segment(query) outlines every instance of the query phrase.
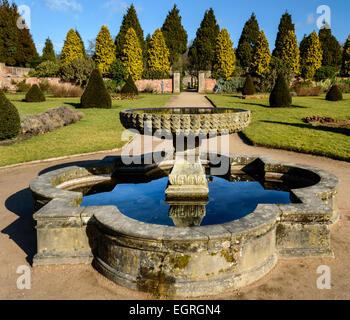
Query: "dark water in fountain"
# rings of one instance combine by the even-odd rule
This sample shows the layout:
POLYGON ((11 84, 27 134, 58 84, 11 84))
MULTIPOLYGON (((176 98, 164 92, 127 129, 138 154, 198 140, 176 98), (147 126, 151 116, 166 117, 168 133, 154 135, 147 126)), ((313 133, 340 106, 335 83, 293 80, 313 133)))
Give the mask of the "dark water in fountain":
POLYGON ((287 204, 291 203, 290 192, 279 183, 275 190, 266 190, 261 183, 253 181, 230 182, 224 178, 214 177, 209 183, 209 203, 192 202, 185 206, 183 202, 167 204, 165 198, 165 192, 169 179, 165 177, 160 179, 145 183, 133 184, 118 184, 113 191, 87 195, 83 199, 82 206, 96 206, 115 205, 125 215, 133 219, 147 223, 171 226, 178 225, 176 226, 211 225, 220 224, 233 221, 241 218, 253 212, 259 204, 287 204), (178 218, 174 220, 173 221, 171 212, 178 218), (178 217, 179 207, 182 214, 178 217), (191 216, 184 219, 182 215, 191 216), (202 213, 198 217, 198 212, 202 213), (281 189, 285 191, 277 191, 281 189))

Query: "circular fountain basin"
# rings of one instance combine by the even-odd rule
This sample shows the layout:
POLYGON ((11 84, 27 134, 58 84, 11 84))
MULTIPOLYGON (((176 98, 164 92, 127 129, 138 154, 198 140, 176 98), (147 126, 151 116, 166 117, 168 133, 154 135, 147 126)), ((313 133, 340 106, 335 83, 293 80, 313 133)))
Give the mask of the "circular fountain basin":
MULTIPOLYGON (((239 288, 258 280, 272 269, 279 258, 332 256, 330 245, 330 227, 338 217, 334 199, 338 182, 337 178, 325 171, 311 167, 277 162, 265 157, 243 156, 228 155, 230 166, 228 174, 238 181, 245 174, 262 178, 266 181, 277 181, 289 183, 294 187, 290 190, 292 203, 284 204, 260 204, 253 212, 233 221, 212 225, 199 225, 190 227, 163 225, 138 221, 125 215, 115 205, 87 207, 81 206, 84 193, 75 191, 77 187, 84 186, 89 189, 102 182, 108 182, 116 165, 120 166, 120 159, 110 159, 83 167, 69 167, 50 172, 40 176, 30 184, 36 208, 42 207, 34 216, 37 222, 38 240, 38 253, 34 259, 34 265, 45 264, 93 262, 94 267, 106 277, 119 284, 132 289, 146 291, 157 295, 189 297, 205 296, 239 288)), ((174 163, 173 158, 163 162, 140 166, 136 169, 131 166, 118 167, 118 173, 125 172, 125 176, 148 175, 152 172, 170 170, 174 163)), ((187 210, 173 210, 172 215, 181 219, 187 210)), ((210 162, 202 160, 206 169, 210 168, 210 162)))
POLYGON ((251 112, 243 109, 219 108, 150 108, 148 109, 143 109, 129 110, 120 112, 120 120, 124 127, 128 129, 135 129, 142 134, 152 134, 158 131, 169 133, 173 135, 181 133, 187 135, 192 134, 196 136, 205 136, 211 134, 219 135, 236 133, 241 131, 249 125, 251 121, 251 112))

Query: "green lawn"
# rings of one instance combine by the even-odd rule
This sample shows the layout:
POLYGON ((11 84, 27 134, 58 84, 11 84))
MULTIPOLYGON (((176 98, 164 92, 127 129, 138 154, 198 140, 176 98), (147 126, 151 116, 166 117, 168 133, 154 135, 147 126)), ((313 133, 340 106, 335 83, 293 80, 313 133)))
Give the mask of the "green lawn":
POLYGON ((251 124, 243 133, 253 144, 264 146, 320 155, 343 160, 350 161, 350 129, 344 129, 328 128, 326 127, 318 128, 302 122, 302 118, 315 115, 332 117, 337 120, 341 120, 350 119, 350 94, 344 94, 344 101, 336 102, 330 102, 325 100, 325 96, 315 97, 297 97, 293 98, 293 108, 268 108, 268 99, 243 100, 230 95, 216 95, 212 94, 208 96, 217 107, 244 108, 252 111, 253 120, 251 124))
MULTIPOLYGON (((161 95, 141 94, 138 100, 129 100, 113 101, 113 109, 108 110, 104 109, 81 109, 80 111, 84 114, 84 118, 80 122, 46 134, 37 136, 10 146, 0 146, 0 166, 37 160, 70 155, 111 149, 121 147, 125 142, 121 141, 121 134, 124 129, 119 120, 119 112, 125 109, 132 108, 155 107, 162 107, 173 96, 169 94, 161 95)), ((50 108, 55 108, 64 105, 74 107, 79 103, 80 98, 53 98, 47 97, 47 101, 42 103, 26 103, 21 101, 25 95, 17 94, 8 94, 7 96, 14 104, 18 109, 21 115, 28 114, 36 114, 44 112, 50 108)))

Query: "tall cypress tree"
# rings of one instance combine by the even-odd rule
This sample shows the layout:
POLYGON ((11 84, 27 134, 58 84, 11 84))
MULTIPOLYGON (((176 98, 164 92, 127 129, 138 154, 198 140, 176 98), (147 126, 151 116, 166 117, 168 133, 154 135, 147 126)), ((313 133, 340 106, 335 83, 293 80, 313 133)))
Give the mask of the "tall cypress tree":
POLYGON ((286 11, 286 13, 282 15, 279 26, 279 30, 277 36, 275 44, 275 48, 272 54, 274 56, 282 59, 283 43, 284 38, 287 36, 289 31, 293 31, 295 34, 295 27, 293 23, 292 22, 292 18, 290 14, 286 11))
POLYGON ((116 54, 117 58, 121 58, 123 54, 123 50, 125 43, 125 38, 126 34, 130 28, 133 28, 138 38, 144 57, 146 57, 145 43, 143 30, 142 29, 137 16, 136 10, 133 4, 127 9, 127 13, 124 15, 120 30, 115 40, 116 50, 116 54))
POLYGON ((300 71, 300 51, 298 46, 297 39, 295 34, 291 29, 287 34, 282 43, 283 44, 282 55, 282 60, 286 62, 290 69, 295 75, 299 75, 300 71))
POLYGON ((103 25, 96 39, 95 60, 97 63, 100 71, 103 76, 108 74, 110 69, 111 64, 116 60, 115 51, 115 45, 112 39, 109 31, 107 26, 103 25))
POLYGON ((350 76, 350 33, 344 46, 343 53, 342 69, 342 73, 346 76, 350 76))
POLYGON ((233 48, 233 43, 230 38, 230 36, 226 29, 223 28, 219 34, 217 40, 216 44, 215 59, 214 70, 217 77, 222 77, 226 80, 230 79, 231 76, 235 69, 236 65, 236 57, 235 52, 233 48))
POLYGON ((328 66, 339 67, 342 63, 342 52, 341 47, 339 43, 336 38, 332 35, 331 29, 327 23, 325 23, 319 32, 319 40, 320 38, 321 45, 323 52, 323 56, 322 65, 324 66, 328 66))
POLYGON ((261 30, 258 40, 255 45, 253 51, 253 56, 250 68, 251 69, 251 73, 256 76, 261 76, 266 72, 268 71, 270 67, 271 55, 268 41, 263 30, 261 30))
POLYGON ((167 48, 165 40, 161 30, 157 29, 154 33, 150 41, 149 46, 149 53, 148 51, 149 58, 148 63, 149 69, 155 72, 158 72, 163 75, 169 75, 170 65, 169 57, 170 53, 168 48, 167 48))
POLYGON ((246 22, 241 35, 236 52, 237 58, 239 60, 242 67, 247 68, 250 66, 252 58, 253 48, 257 41, 259 37, 260 31, 258 22, 254 13, 252 13, 250 19, 246 22))
POLYGON ((45 61, 51 61, 55 62, 57 61, 52 41, 51 42, 50 38, 47 38, 45 42, 45 45, 43 49, 42 60, 45 61))
POLYGON ((171 65, 178 60, 180 55, 186 52, 187 47, 188 37, 187 33, 182 25, 181 21, 181 17, 179 14, 179 10, 175 4, 172 10, 169 12, 161 29, 166 42, 166 44, 170 52, 170 61, 171 65))
POLYGON ((30 33, 28 29, 19 29, 17 26, 17 21, 20 16, 17 10, 17 6, 13 3, 10 5, 8 0, 0 0, 0 61, 12 66, 30 66, 38 57, 36 49, 30 33))
POLYGON ((74 59, 84 57, 84 49, 80 38, 73 29, 70 29, 67 34, 61 54, 61 64, 64 65, 70 64, 74 59))
POLYGON ((83 53, 84 58, 86 55, 85 45, 83 40, 80 34, 76 28, 75 31, 76 35, 79 37, 81 44, 81 46, 83 53))
POLYGON ((215 54, 216 40, 218 36, 220 31, 220 27, 217 23, 216 18, 214 12, 211 7, 205 14, 199 29, 197 30, 196 37, 191 48, 190 47, 189 56, 192 66, 197 70, 211 70, 214 64, 215 54))
POLYGON ((26 67, 30 67, 36 62, 38 62, 39 55, 38 54, 33 40, 31 34, 30 35, 29 29, 21 29, 18 34, 19 38, 19 49, 17 53, 17 65, 19 66, 26 67))
POLYGON ((306 34, 300 44, 301 69, 301 73, 304 78, 311 79, 313 78, 316 72, 322 65, 322 50, 318 35, 314 30, 307 38, 306 34))

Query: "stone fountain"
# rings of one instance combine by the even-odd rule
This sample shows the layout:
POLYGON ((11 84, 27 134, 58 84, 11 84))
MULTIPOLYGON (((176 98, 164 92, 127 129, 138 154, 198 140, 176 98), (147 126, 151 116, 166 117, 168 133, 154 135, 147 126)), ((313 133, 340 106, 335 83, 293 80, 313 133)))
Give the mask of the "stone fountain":
MULTIPOLYGON (((128 110, 120 113, 120 119, 126 129, 135 129, 142 134, 154 134, 159 131, 174 142, 175 156, 171 151, 164 161, 138 165, 124 165, 122 157, 108 157, 102 161, 50 171, 36 178, 30 186, 33 195, 37 233, 38 252, 34 258, 34 265, 92 263, 98 271, 117 284, 133 289, 168 296, 194 297, 215 294, 248 285, 266 275, 276 264, 278 259, 333 256, 330 241, 330 227, 339 218, 335 200, 338 183, 337 178, 328 172, 308 166, 277 162, 265 156, 242 156, 231 154, 222 155, 230 163, 224 178, 229 182, 251 179, 263 182, 268 189, 271 183, 286 184, 289 188, 291 202, 287 204, 260 204, 244 217, 217 224, 202 225, 206 215, 206 206, 210 201, 207 175, 213 165, 208 159, 209 151, 204 155, 199 152, 201 142, 208 137, 239 132, 249 125, 251 118, 250 111, 235 109, 185 108, 128 110), (168 178, 164 201, 169 205, 168 214, 174 225, 141 222, 122 213, 117 205, 81 206, 84 196, 101 184, 106 188, 114 183, 152 181, 165 173, 168 178)), ((149 216, 154 215, 150 208, 149 216)))

